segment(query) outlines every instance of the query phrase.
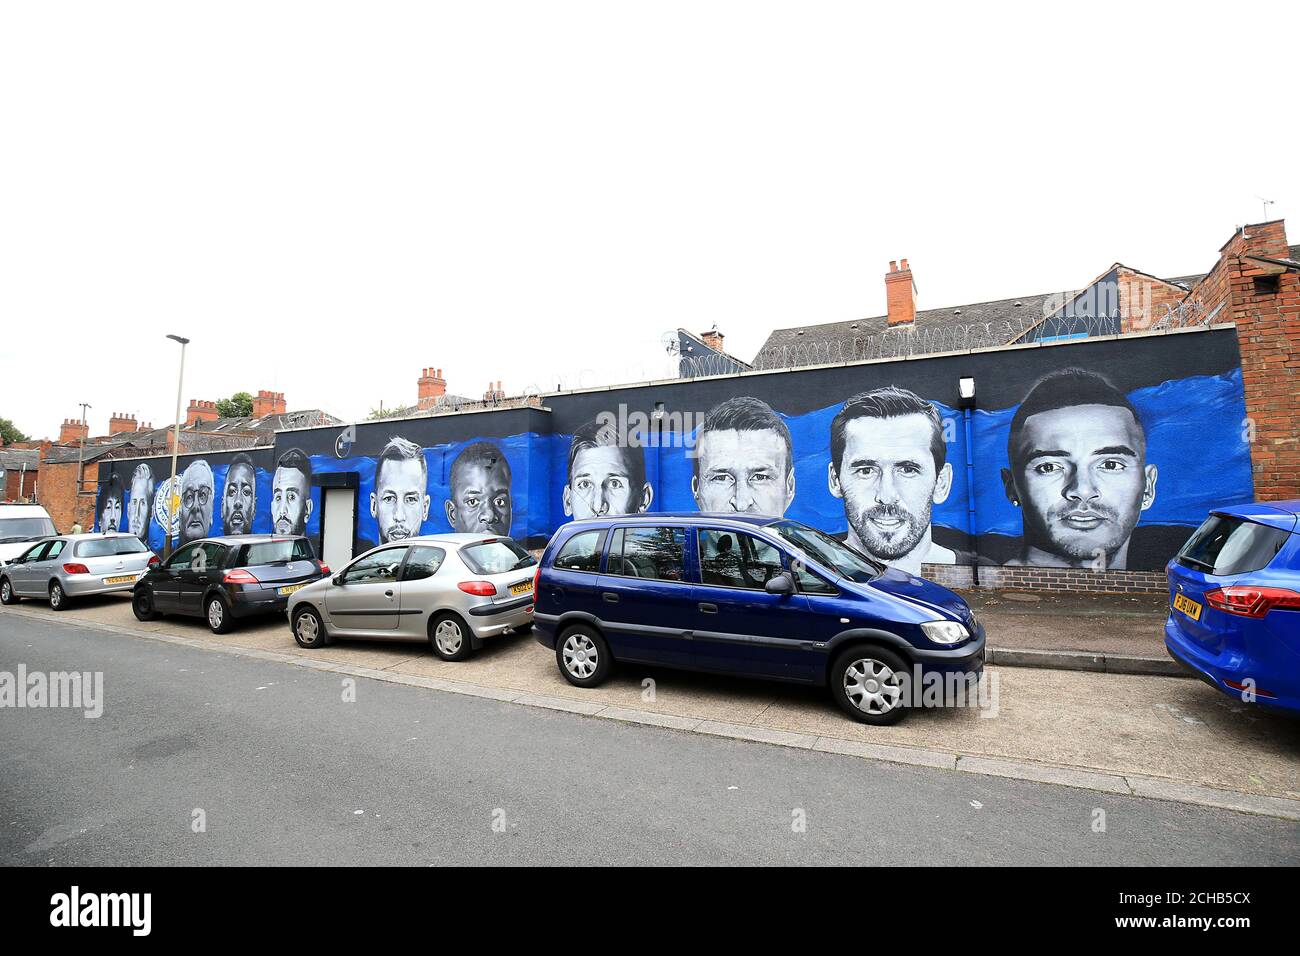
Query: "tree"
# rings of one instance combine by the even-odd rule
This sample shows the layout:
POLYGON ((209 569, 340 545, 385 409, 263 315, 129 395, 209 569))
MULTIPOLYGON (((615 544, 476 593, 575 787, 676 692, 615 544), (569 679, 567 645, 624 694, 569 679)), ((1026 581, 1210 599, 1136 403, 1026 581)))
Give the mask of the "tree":
POLYGON ((222 418, 248 417, 252 415, 253 403, 253 396, 245 391, 235 392, 229 399, 217 400, 216 405, 218 413, 222 418))
POLYGON ((25 442, 30 440, 29 436, 18 429, 10 419, 6 418, 0 418, 0 444, 7 445, 17 442, 25 442))
POLYGON ((417 407, 414 404, 409 406, 400 406, 389 408, 372 408, 366 416, 366 420, 374 420, 399 417, 405 417, 415 412, 417 407))

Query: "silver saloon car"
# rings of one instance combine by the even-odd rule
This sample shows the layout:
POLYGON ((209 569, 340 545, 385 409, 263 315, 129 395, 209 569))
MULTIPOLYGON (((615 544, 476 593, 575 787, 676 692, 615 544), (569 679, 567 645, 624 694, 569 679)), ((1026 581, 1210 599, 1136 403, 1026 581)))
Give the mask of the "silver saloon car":
POLYGON ((533 593, 536 559, 511 538, 470 534, 441 534, 410 538, 382 545, 356 558, 330 578, 320 580, 292 594, 286 612, 297 643, 304 648, 319 648, 334 637, 428 640, 435 655, 447 661, 464 660, 488 638, 531 630, 533 619, 533 593))
POLYGON ((0 603, 11 604, 24 597, 47 599, 54 611, 65 610, 71 598, 131 590, 137 581, 158 558, 135 535, 111 533, 87 533, 51 537, 35 544, 0 570, 0 603))

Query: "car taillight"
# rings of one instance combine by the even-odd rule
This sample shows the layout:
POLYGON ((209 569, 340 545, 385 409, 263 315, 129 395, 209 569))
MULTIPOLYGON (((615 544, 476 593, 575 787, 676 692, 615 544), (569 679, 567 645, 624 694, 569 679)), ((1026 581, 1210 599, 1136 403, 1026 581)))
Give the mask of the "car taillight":
POLYGON ((327 576, 331 574, 331 570, 328 565, 321 561, 317 560, 316 563, 321 574, 327 576))
POLYGON ((148 568, 153 568, 158 567, 161 563, 160 558, 156 555, 151 555, 148 561, 148 568))
POLYGON ((239 584, 243 585, 260 583, 258 579, 250 572, 246 569, 234 569, 225 573, 223 577, 223 583, 228 584, 239 584))
POLYGON ((458 588, 467 593, 478 596, 492 596, 496 594, 496 587, 492 583, 485 581, 464 581, 458 583, 458 588))
POLYGON ((83 564, 75 563, 64 563, 63 568, 64 572, 71 575, 83 574, 89 574, 89 568, 83 564))
POLYGON ((536 600, 539 593, 541 564, 540 566, 540 562, 535 572, 533 584, 533 590, 534 600, 536 600))
POLYGON ((1230 614, 1252 618, 1262 618, 1272 610, 1300 610, 1300 593, 1283 588, 1235 585, 1208 590, 1204 595, 1207 605, 1230 614))

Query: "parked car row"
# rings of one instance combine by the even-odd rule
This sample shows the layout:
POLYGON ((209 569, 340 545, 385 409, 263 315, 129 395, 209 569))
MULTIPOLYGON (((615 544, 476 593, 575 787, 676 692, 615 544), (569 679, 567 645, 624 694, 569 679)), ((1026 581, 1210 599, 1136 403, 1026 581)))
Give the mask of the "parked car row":
MULTIPOLYGON (((602 683, 617 663, 635 663, 820 686, 852 719, 890 725, 909 710, 907 690, 933 678, 978 678, 985 661, 985 630, 962 598, 937 584, 882 565, 826 533, 791 520, 685 512, 573 521, 556 532, 538 560, 511 538, 456 533, 416 537, 375 547, 333 574, 303 535, 214 536, 187 544, 162 561, 133 536, 120 534, 39 535, 0 562, 0 603, 43 597, 58 611, 76 597, 130 590, 134 615, 144 621, 167 613, 203 618, 214 633, 227 633, 241 617, 284 613, 298 645, 314 650, 337 638, 424 640, 441 660, 462 661, 491 638, 533 630, 568 682, 584 689, 602 683)), ((1221 691, 1262 707, 1300 712, 1300 501, 1245 505, 1213 511, 1167 567, 1171 608, 1164 629, 1171 657, 1221 691)), ((48 531, 35 516, 22 515, 24 533, 48 531)))

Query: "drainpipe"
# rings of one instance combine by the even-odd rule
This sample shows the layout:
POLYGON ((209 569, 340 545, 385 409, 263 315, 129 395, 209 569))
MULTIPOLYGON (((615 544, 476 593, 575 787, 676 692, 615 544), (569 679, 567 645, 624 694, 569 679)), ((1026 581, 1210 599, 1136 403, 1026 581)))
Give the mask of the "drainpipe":
POLYGON ((973 467, 972 421, 970 408, 965 408, 964 413, 966 478, 968 503, 967 525, 968 539, 971 543, 974 560, 972 567, 973 587, 979 588, 978 546, 976 539, 976 516, 973 467))
POLYGON ((974 562, 972 568, 972 587, 979 588, 978 546, 976 540, 975 487, 973 469, 972 412, 975 406, 976 396, 976 386, 974 377, 964 376, 959 379, 958 392, 960 406, 963 410, 965 441, 965 455, 967 496, 968 500, 967 527, 968 539, 971 543, 974 562))

